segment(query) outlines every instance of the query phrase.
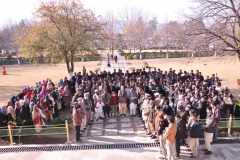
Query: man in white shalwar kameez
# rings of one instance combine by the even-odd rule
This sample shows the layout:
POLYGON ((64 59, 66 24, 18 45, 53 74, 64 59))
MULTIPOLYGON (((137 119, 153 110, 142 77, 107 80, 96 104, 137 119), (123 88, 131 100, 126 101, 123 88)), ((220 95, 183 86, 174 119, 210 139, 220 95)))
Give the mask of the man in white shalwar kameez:
POLYGON ((101 96, 99 92, 99 90, 95 90, 95 94, 93 96, 94 103, 96 106, 95 107, 96 117, 96 121, 98 121, 99 117, 101 120, 102 116, 102 112, 103 104, 101 96))

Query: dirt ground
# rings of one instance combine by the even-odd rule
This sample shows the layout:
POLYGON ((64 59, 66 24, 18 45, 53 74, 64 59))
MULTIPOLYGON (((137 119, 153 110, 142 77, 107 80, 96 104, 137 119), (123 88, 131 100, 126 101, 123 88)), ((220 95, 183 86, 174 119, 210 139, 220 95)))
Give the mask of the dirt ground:
MULTIPOLYGON (((228 85, 230 89, 236 97, 239 93, 239 88, 237 83, 237 79, 240 79, 240 62, 234 57, 228 57, 230 58, 220 60, 213 57, 207 58, 196 58, 188 64, 190 58, 180 58, 158 59, 132 60, 127 60, 127 64, 129 62, 132 64, 128 64, 128 68, 133 67, 137 68, 141 68, 142 64, 144 61, 148 62, 151 67, 159 68, 164 71, 168 71, 171 66, 177 72, 181 69, 190 72, 190 70, 194 70, 195 73, 197 69, 202 72, 203 76, 209 75, 217 73, 219 77, 223 80, 221 85, 228 85)), ((28 86, 33 85, 37 82, 47 78, 51 78, 54 83, 58 82, 60 78, 63 78, 68 75, 67 70, 65 64, 52 65, 48 64, 42 64, 37 66, 29 65, 10 65, 6 66, 7 75, 0 75, 1 84, 0 85, 0 106, 4 105, 9 100, 11 96, 18 94, 23 88, 28 86)), ((93 61, 89 62, 75 62, 75 71, 77 72, 82 71, 82 67, 85 66, 88 73, 91 69, 93 71, 97 68, 101 69, 101 65, 97 65, 100 61, 93 61)))

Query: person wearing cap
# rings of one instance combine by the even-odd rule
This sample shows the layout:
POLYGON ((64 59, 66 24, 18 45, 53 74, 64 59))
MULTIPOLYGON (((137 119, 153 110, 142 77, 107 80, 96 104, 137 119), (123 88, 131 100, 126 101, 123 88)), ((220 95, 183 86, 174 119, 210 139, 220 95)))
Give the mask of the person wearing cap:
POLYGON ((211 154, 212 152, 211 153, 211 148, 210 143, 212 142, 214 130, 215 117, 212 111, 212 109, 209 105, 206 110, 207 112, 207 116, 205 122, 203 126, 204 130, 204 134, 205 144, 206 149, 204 149, 202 150, 206 152, 203 154, 211 154))
POLYGON ((130 89, 129 98, 130 102, 128 103, 130 103, 129 108, 130 106, 130 116, 134 116, 135 118, 136 114, 137 100, 137 93, 133 91, 135 90, 132 88, 130 89))
POLYGON ((88 93, 84 93, 83 104, 84 105, 87 112, 86 117, 86 124, 88 125, 92 125, 91 122, 91 111, 92 103, 88 95, 88 93))
POLYGON ((177 126, 176 141, 175 143, 176 147, 176 159, 179 159, 180 149, 181 142, 180 141, 182 137, 183 129, 183 125, 181 117, 178 113, 175 117, 176 122, 177 126))
POLYGON ((170 89, 168 97, 169 99, 169 104, 173 109, 177 108, 175 106, 175 102, 177 97, 177 93, 174 88, 174 85, 170 85, 170 89))
POLYGON ((151 139, 155 139, 156 138, 155 133, 155 123, 154 125, 155 121, 155 113, 156 113, 154 101, 152 100, 150 100, 148 114, 148 121, 147 119, 148 125, 148 134, 146 135, 151 135, 151 139))
POLYGON ((146 131, 147 127, 147 123, 148 115, 147 117, 149 102, 150 104, 150 94, 145 93, 144 99, 145 98, 143 102, 142 106, 141 110, 142 108, 142 115, 144 122, 144 128, 146 131))
POLYGON ((192 118, 189 123, 188 128, 188 137, 187 142, 188 146, 190 146, 192 152, 190 158, 196 158, 197 156, 197 148, 199 145, 199 139, 201 127, 201 124, 200 126, 198 119, 197 121, 197 116, 195 113, 191 115, 192 118))
POLYGON ((118 91, 119 104, 119 108, 120 116, 124 115, 125 116, 126 116, 127 106, 127 100, 128 96, 127 95, 127 91, 124 90, 124 86, 121 86, 121 90, 118 91))
POLYGON ((75 108, 74 112, 73 113, 73 120, 72 118, 73 122, 74 126, 75 126, 76 134, 76 142, 78 143, 82 143, 82 141, 80 139, 80 129, 82 121, 80 117, 80 113, 79 113, 81 106, 82 105, 77 105, 75 108))
POLYGON ((154 93, 155 98, 154 102, 156 106, 159 106, 160 104, 160 102, 161 100, 159 96, 161 95, 158 93, 154 93))
POLYGON ((102 109, 103 105, 102 98, 99 92, 100 91, 96 89, 95 91, 95 95, 94 93, 93 97, 95 108, 96 116, 96 120, 97 122, 99 118, 102 119, 102 109))
POLYGON ((103 105, 104 117, 108 116, 109 117, 110 117, 109 113, 110 115, 110 99, 111 101, 110 95, 107 91, 107 90, 106 88, 104 92, 101 96, 103 101, 103 105))
MULTIPOLYGON (((81 105, 81 108, 79 112, 80 112, 80 117, 82 121, 80 130, 82 131, 80 132, 86 132, 83 130, 87 128, 85 128, 86 124, 86 116, 87 112, 84 105, 83 104, 83 99, 84 98, 80 97, 77 99, 78 103, 77 101, 78 105, 81 105)), ((75 109, 74 107, 73 109, 75 109)))

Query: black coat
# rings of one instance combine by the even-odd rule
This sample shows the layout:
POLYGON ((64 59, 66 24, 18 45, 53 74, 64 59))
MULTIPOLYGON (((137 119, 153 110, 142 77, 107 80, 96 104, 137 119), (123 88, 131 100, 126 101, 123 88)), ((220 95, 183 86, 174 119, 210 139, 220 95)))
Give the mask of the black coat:
POLYGON ((176 139, 181 139, 182 138, 183 128, 183 123, 181 118, 177 123, 177 128, 176 139))
POLYGON ((191 128, 190 126, 193 120, 191 120, 188 126, 188 130, 190 133, 190 137, 193 138, 199 138, 201 127, 198 121, 195 122, 191 128))

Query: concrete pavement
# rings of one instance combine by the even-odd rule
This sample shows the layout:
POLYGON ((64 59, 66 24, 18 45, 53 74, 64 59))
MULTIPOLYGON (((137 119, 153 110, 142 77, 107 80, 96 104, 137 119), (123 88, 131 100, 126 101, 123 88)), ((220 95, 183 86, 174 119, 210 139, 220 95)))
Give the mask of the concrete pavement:
MULTIPOLYGON (((162 155, 158 152, 158 148, 132 148, 130 149, 119 149, 97 150, 88 150, 70 151, 36 152, 28 152, 12 153, 8 153, 0 154, 1 160, 16 160, 20 159, 29 160, 49 160, 47 159, 56 160, 157 160, 162 155)), ((194 158, 196 160, 240 160, 240 144, 219 144, 217 145, 212 145, 212 155, 204 155, 202 149, 204 149, 204 145, 199 146, 198 150, 199 156, 198 158, 194 158)), ((189 158, 190 154, 186 147, 181 147, 181 160, 189 160, 193 158, 189 158)))

